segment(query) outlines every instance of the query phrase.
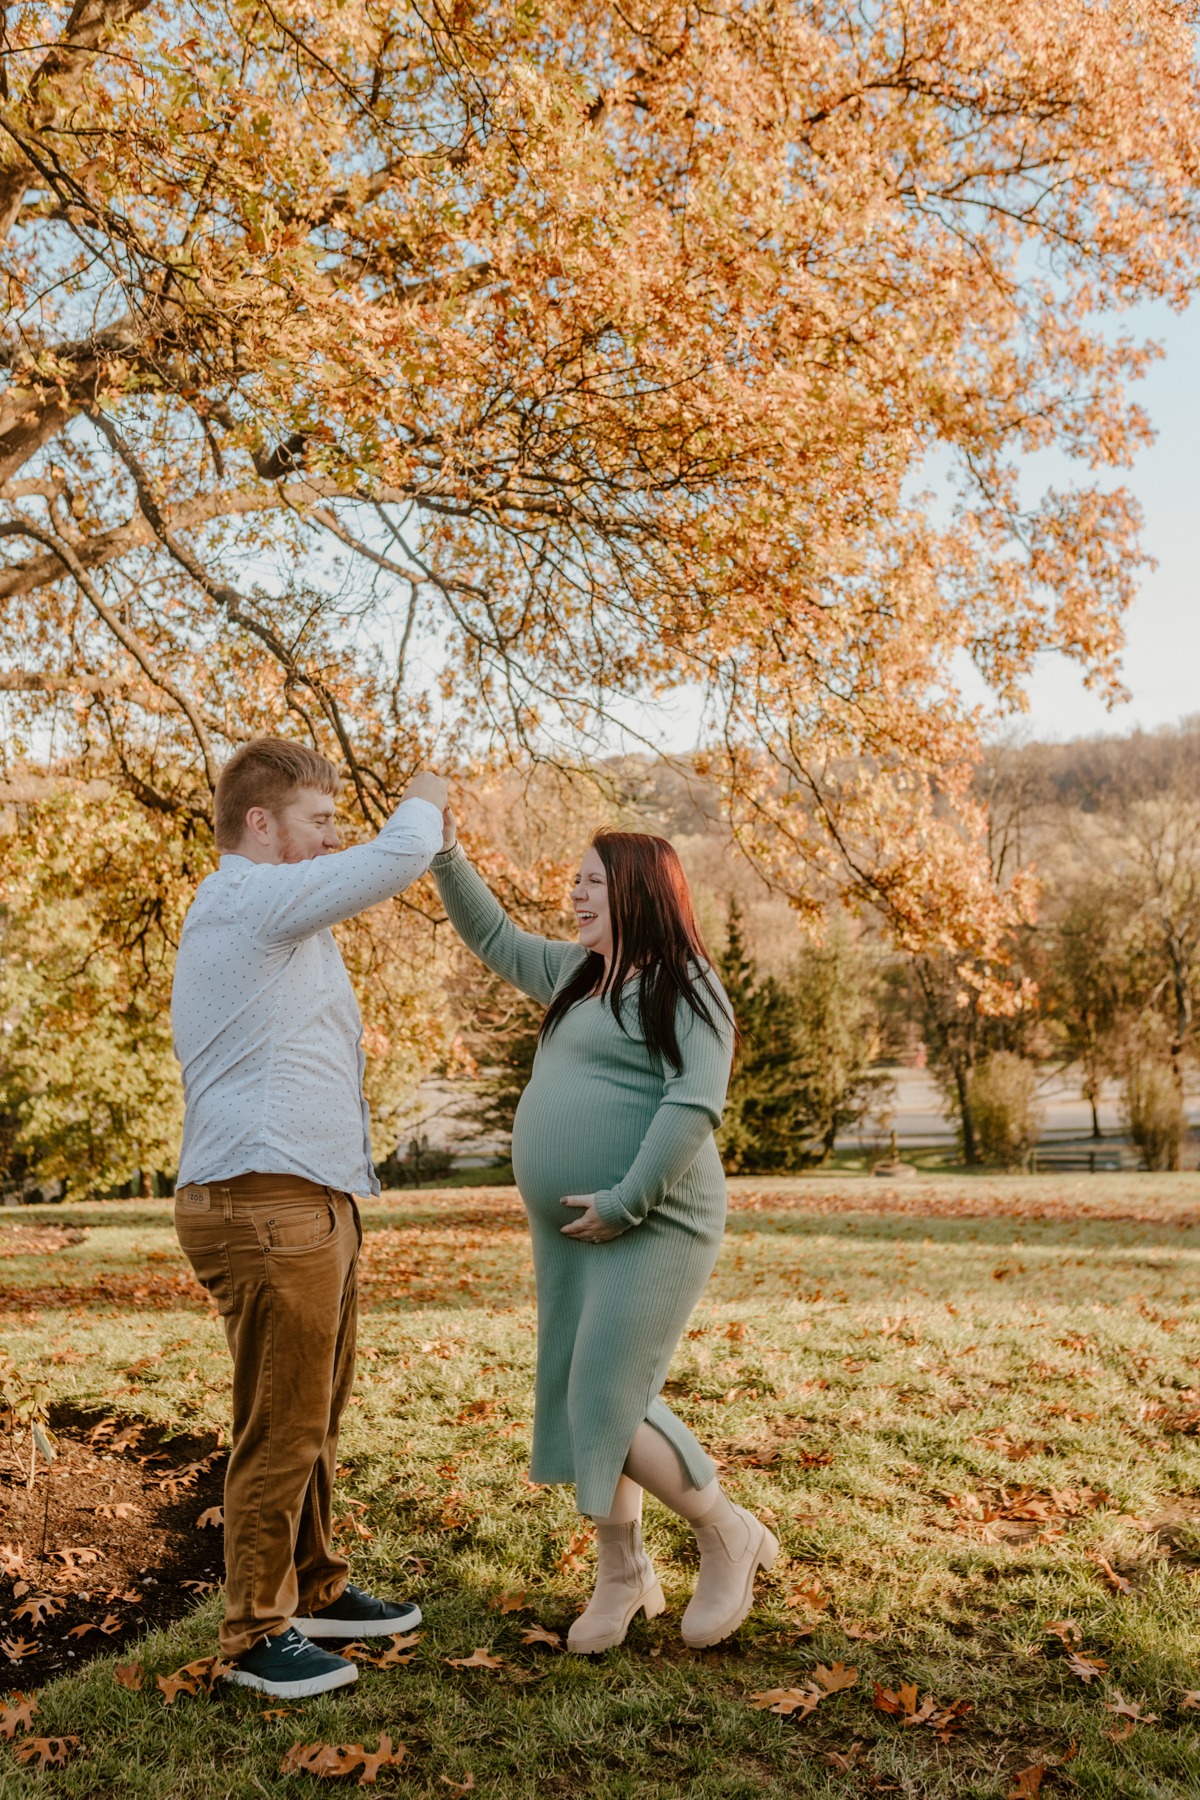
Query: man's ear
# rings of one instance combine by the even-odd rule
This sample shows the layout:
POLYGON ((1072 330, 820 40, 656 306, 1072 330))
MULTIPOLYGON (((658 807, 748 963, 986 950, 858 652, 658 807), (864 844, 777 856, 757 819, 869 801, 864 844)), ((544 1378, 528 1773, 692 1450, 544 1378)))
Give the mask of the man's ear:
POLYGON ((256 806, 248 809, 245 819, 245 830, 260 843, 264 844, 268 841, 269 833, 269 813, 264 807, 256 806))

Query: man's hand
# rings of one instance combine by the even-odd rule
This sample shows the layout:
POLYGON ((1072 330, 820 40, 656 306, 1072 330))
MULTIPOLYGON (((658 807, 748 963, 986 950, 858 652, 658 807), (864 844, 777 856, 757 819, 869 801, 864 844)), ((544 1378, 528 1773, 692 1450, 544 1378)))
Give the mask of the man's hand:
POLYGON ((448 784, 444 779, 429 771, 421 771, 409 782, 401 797, 401 802, 416 798, 424 800, 435 806, 440 812, 444 812, 448 804, 449 796, 448 784))
POLYGON ((443 834, 442 851, 447 852, 457 844, 457 831, 455 815, 451 807, 447 806, 443 812, 443 834))
POLYGON ((561 1201, 561 1206, 584 1210, 580 1217, 561 1228, 562 1234, 582 1242, 601 1244, 619 1237, 622 1233, 606 1224, 594 1207, 594 1195, 564 1197, 561 1201))

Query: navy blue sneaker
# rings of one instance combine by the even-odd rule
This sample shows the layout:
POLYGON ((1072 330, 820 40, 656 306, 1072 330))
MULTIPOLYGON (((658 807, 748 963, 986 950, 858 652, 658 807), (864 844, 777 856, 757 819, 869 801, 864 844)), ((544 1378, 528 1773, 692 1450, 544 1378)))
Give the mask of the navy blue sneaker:
POLYGON ((256 1689, 276 1697, 296 1699, 312 1696, 356 1682, 358 1670, 354 1664, 318 1648, 290 1625, 279 1635, 266 1637, 239 1658, 224 1678, 232 1683, 256 1689))
POLYGON ((328 1606, 309 1616, 297 1616, 291 1623, 308 1638, 367 1638, 387 1636, 412 1630, 421 1623, 422 1615, 418 1606, 410 1603, 392 1603, 379 1600, 348 1583, 342 1593, 328 1606))

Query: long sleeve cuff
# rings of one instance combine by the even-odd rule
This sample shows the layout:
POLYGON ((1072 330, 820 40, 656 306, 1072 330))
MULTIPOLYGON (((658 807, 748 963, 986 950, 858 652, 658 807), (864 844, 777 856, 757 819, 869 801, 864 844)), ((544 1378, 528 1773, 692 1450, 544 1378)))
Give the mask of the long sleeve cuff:
POLYGON ((666 1103, 655 1114, 630 1171, 618 1185, 593 1195, 594 1208, 607 1226, 621 1232, 639 1225, 689 1169, 715 1127, 713 1116, 705 1107, 666 1103))

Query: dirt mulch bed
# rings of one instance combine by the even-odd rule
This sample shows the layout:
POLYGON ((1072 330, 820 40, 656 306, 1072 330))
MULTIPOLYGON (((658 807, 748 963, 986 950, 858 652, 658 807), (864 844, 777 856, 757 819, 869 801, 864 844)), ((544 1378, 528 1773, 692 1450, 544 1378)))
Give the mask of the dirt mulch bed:
MULTIPOLYGON (((220 1523, 198 1527, 199 1517, 220 1505, 226 1455, 211 1438, 164 1438, 151 1427, 112 1420, 56 1419, 52 1422, 58 1455, 49 1473, 39 1456, 33 1489, 7 1445, 0 1450, 0 1691, 28 1690, 114 1650, 124 1650, 150 1630, 179 1619, 222 1580, 223 1547, 220 1523)), ((28 1456, 27 1441, 18 1433, 16 1450, 28 1456)))

